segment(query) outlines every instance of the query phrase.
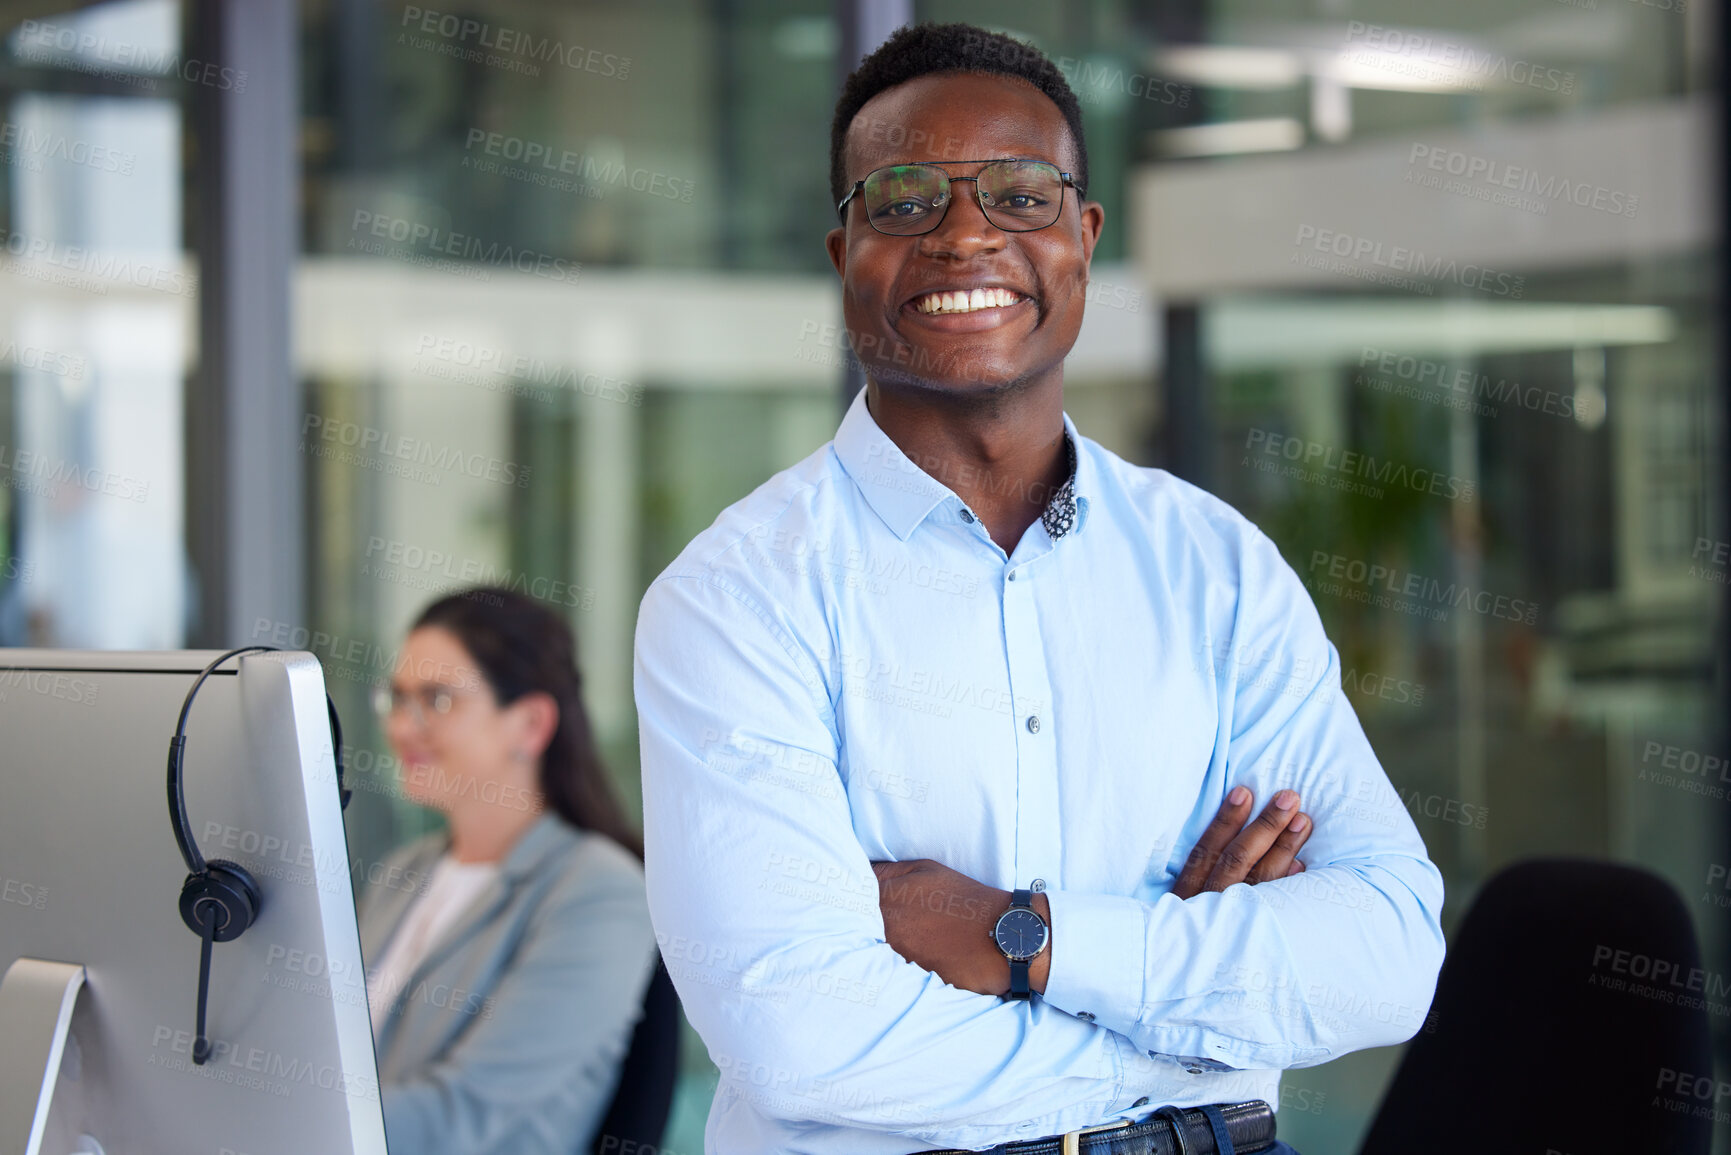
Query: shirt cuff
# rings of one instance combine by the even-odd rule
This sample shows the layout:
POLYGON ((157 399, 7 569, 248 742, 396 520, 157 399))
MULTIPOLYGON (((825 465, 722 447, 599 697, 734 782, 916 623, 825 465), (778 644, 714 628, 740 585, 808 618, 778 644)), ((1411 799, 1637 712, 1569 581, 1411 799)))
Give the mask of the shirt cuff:
POLYGON ((1053 1007, 1125 1035, 1133 1035, 1139 1025, 1145 985, 1149 906, 1134 898, 1060 891, 1047 891, 1052 925, 1051 959, 1043 1000, 1053 1007))

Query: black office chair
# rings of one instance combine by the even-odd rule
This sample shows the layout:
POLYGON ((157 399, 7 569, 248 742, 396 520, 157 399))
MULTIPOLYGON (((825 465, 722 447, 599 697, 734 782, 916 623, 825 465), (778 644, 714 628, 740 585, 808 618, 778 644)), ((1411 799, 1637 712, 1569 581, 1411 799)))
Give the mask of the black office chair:
POLYGON ((590 1148, 592 1155, 619 1155, 623 1151, 653 1155, 660 1145, 669 1115, 677 1073, 680 1030, 679 1001, 668 970, 658 954, 655 971, 644 996, 642 1014, 636 1026, 621 1071, 619 1087, 590 1148))
POLYGON ((1604 1155, 1706 1155, 1711 1139, 1711 1120, 1693 1114, 1703 1100, 1679 1093, 1674 1076, 1666 1088, 1665 1070, 1711 1080, 1713 1071, 1707 1011, 1628 989, 1641 984, 1682 997, 1701 958, 1689 913, 1673 886, 1646 870, 1588 860, 1536 860, 1512 866, 1489 881, 1460 925, 1440 976, 1430 1019, 1408 1047, 1359 1155, 1458 1155, 1463 1152, 1604 1155), (1679 987, 1653 977, 1654 962, 1675 965, 1679 987))

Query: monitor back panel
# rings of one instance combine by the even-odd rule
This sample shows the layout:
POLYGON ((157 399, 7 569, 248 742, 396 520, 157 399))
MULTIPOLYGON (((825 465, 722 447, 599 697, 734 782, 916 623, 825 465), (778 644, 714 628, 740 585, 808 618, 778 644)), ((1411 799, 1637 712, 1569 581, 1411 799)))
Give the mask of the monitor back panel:
POLYGON ((84 965, 89 976, 75 1012, 46 1151, 68 1151, 78 1133, 94 1135, 107 1155, 385 1155, 385 1144, 353 900, 320 668, 304 653, 252 654, 204 683, 188 721, 184 774, 190 826, 204 856, 235 861, 254 875, 264 896, 258 921, 238 939, 213 948, 208 1017, 214 1056, 202 1067, 191 1062, 200 942, 179 918, 178 895, 188 872, 172 835, 165 784, 167 749, 185 693, 212 653, 107 653, 0 649, 0 972, 20 955, 84 965))

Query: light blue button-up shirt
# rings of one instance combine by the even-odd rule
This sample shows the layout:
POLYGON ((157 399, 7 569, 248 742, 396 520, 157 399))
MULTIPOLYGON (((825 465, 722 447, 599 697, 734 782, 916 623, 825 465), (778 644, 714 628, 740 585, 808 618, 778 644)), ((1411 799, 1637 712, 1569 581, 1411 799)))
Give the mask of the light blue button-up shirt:
POLYGON ((640 611, 636 654, 650 907, 658 939, 687 1011, 721 1073, 705 1136, 708 1152, 874 1153, 994 1145, 1151 1113, 1157 1106, 1278 1098, 1279 1070, 1409 1038, 1424 1021, 1443 953, 1441 879, 1341 690, 1338 658, 1300 581, 1266 537, 1225 503, 1159 470, 1135 467, 1075 433, 1077 522, 1057 539, 1037 520, 1008 557, 952 491, 917 467, 878 428, 860 394, 831 443, 729 508, 651 585, 640 611), (930 858, 1000 889, 1045 882, 1053 919, 1050 974, 1045 996, 1018 1003, 956 989, 887 946, 871 861, 930 858), (1182 899, 1169 892, 1187 855, 1231 788, 1242 782, 1264 803, 1282 786, 1298 790, 1315 823, 1301 876, 1182 899))

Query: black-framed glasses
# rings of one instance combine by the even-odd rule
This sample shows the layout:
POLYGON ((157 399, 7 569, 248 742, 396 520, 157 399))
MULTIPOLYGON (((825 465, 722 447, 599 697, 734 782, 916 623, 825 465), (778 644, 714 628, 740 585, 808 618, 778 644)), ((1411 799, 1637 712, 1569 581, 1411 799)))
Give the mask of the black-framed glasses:
POLYGON ((1064 187, 1074 188, 1079 198, 1084 194, 1071 175, 1044 161, 1009 158, 984 161, 946 162, 951 165, 984 164, 974 177, 951 177, 944 165, 925 162, 889 166, 871 171, 838 203, 837 212, 844 219, 848 203, 859 195, 869 224, 880 233, 897 236, 922 235, 940 226, 953 200, 949 186, 960 181, 973 181, 975 197, 988 221, 999 230, 1015 232, 1033 231, 1054 225, 1061 213, 1064 187))

